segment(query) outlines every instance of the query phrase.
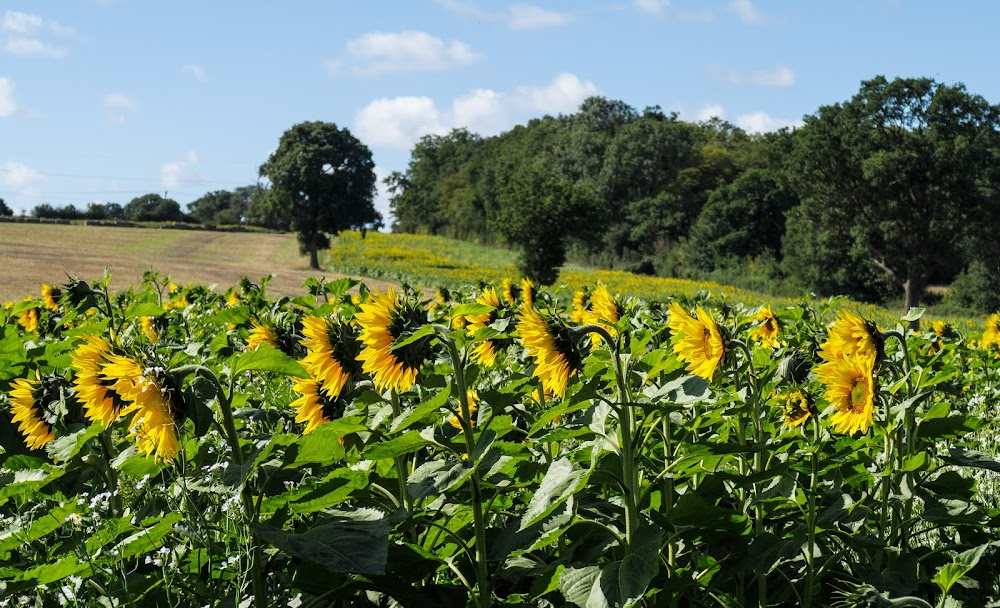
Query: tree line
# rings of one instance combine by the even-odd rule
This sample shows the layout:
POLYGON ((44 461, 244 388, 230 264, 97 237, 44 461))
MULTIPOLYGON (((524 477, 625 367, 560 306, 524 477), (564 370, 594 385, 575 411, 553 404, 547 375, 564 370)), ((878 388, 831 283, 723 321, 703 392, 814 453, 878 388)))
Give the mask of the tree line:
POLYGON ((639 111, 624 102, 592 96, 573 114, 538 118, 491 138, 462 129, 422 138, 413 148, 407 169, 388 176, 395 231, 441 235, 518 248, 522 271, 548 285, 568 257, 609 267, 665 276, 708 278, 741 284, 753 281, 787 291, 844 294, 871 302, 902 298, 908 308, 920 303, 929 284, 951 284, 949 298, 964 308, 1000 308, 1000 248, 993 237, 1000 215, 1000 108, 958 84, 948 85, 926 78, 889 79, 879 76, 864 82, 851 100, 820 107, 801 127, 752 135, 721 119, 691 124, 655 106, 639 111))

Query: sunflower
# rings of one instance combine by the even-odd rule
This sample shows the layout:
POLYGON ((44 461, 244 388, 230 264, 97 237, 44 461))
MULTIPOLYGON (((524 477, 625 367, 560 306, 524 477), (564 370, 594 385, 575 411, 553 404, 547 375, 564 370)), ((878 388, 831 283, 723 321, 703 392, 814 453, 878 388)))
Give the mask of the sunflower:
POLYGON ((778 399, 782 404, 783 408, 785 425, 792 428, 802 426, 815 411, 814 401, 811 395, 801 390, 798 389, 779 395, 778 399))
POLYGON ((340 417, 344 410, 344 403, 338 398, 328 398, 319 381, 313 378, 303 379, 294 377, 293 381, 294 389, 301 396, 289 405, 297 410, 295 422, 307 423, 303 434, 309 434, 323 423, 340 417))
POLYGON ((980 344, 981 348, 987 348, 991 345, 995 345, 1000 346, 1000 313, 994 313, 989 316, 986 321, 986 329, 984 330, 980 344))
POLYGON ((760 322, 758 326, 750 332, 750 337, 761 343, 762 346, 773 350, 779 346, 778 338, 780 331, 780 323, 773 313, 769 305, 764 305, 757 314, 751 317, 751 320, 760 322))
POLYGON ((881 360, 883 349, 883 339, 874 323, 863 319, 859 316, 849 312, 841 311, 836 320, 829 330, 829 337, 821 346, 819 354, 827 362, 854 355, 864 358, 869 358, 876 363, 881 360))
POLYGON ((51 310, 58 310, 59 306, 57 300, 61 293, 59 290, 48 284, 43 283, 41 287, 41 296, 45 307, 51 310))
POLYGON ((520 299, 521 290, 518 286, 514 284, 512 280, 508 278, 504 278, 502 281, 502 294, 506 303, 512 305, 517 305, 520 299))
POLYGON ((570 316, 571 321, 578 324, 584 324, 587 315, 590 311, 591 301, 591 296, 588 289, 584 288, 575 292, 573 298, 570 316))
POLYGON ((268 324, 260 324, 255 318, 251 323, 251 331, 247 341, 247 350, 255 350, 262 344, 266 344, 276 349, 280 349, 280 345, 279 340, 274 328, 268 324))
POLYGON ((360 373, 361 369, 357 362, 357 357, 360 352, 360 345, 353 329, 350 325, 315 316, 307 316, 302 321, 302 333, 305 337, 301 342, 308 352, 301 362, 303 366, 318 383, 328 399, 335 400, 340 394, 344 386, 352 376, 360 373))
POLYGON ((13 422, 18 425, 18 429, 24 437, 25 443, 30 450, 39 449, 55 438, 51 427, 45 422, 41 404, 36 401, 41 389, 41 382, 20 378, 13 381, 9 397, 12 406, 13 422))
POLYGON ((598 284, 591 297, 590 317, 588 322, 594 323, 613 324, 617 323, 621 316, 623 311, 621 306, 604 284, 598 284))
POLYGON ((932 323, 932 332, 938 337, 944 337, 946 333, 948 328, 945 322, 940 320, 937 320, 932 323))
MULTIPOLYGON (((486 287, 476 299, 476 303, 492 307, 491 311, 477 315, 466 315, 463 319, 463 325, 467 330, 467 334, 471 339, 480 330, 485 328, 500 318, 502 307, 499 296, 494 287, 486 287)), ((482 341, 473 348, 472 355, 474 360, 484 367, 493 367, 499 354, 508 348, 512 341, 505 338, 491 338, 482 341)))
POLYGON ((407 391, 412 385, 419 371, 432 354, 431 346, 432 336, 425 336, 404 346, 395 347, 396 343, 426 324, 426 313, 411 302, 402 301, 390 287, 385 294, 372 291, 367 303, 361 305, 361 310, 355 315, 362 330, 359 338, 366 346, 356 358, 362 362, 362 371, 372 374, 376 388, 381 391, 387 389, 399 392, 407 391))
MULTIPOLYGON (((470 427, 476 428, 476 418, 474 415, 478 410, 478 404, 479 400, 478 393, 472 389, 467 389, 467 397, 470 420, 470 427)), ((454 411, 454 415, 448 419, 449 424, 455 428, 462 434, 464 431, 460 418, 462 414, 460 407, 454 411)))
POLYGON ((874 378, 875 358, 860 356, 849 356, 818 366, 816 371, 820 381, 826 388, 825 396, 827 401, 834 405, 835 411, 829 420, 836 431, 849 434, 857 432, 866 433, 873 420, 876 385, 874 378))
POLYGON ((74 380, 75 391, 83 405, 86 417, 92 421, 99 421, 106 427, 120 416, 125 405, 126 396, 134 390, 135 380, 141 373, 142 368, 132 360, 114 353, 110 344, 100 336, 84 336, 84 343, 77 347, 72 356, 71 365, 75 369, 74 380))
POLYGON ((533 281, 526 277, 521 279, 520 283, 521 299, 524 305, 528 307, 533 306, 537 295, 536 287, 533 281))
POLYGON ((226 302, 227 306, 232 307, 237 306, 240 302, 240 294, 238 290, 234 288, 235 289, 230 290, 226 297, 226 302))
POLYGON ((131 404, 122 411, 122 415, 133 414, 129 426, 129 435, 135 439, 139 451, 162 461, 172 461, 180 449, 176 426, 184 420, 183 405, 170 379, 159 369, 144 369, 135 379, 132 391, 124 396, 131 404))
POLYGON ((697 318, 690 316, 677 302, 672 302, 669 307, 670 315, 668 326, 674 335, 673 350, 679 359, 687 364, 686 369, 696 375, 710 381, 721 364, 726 353, 726 342, 721 330, 713 317, 699 305, 696 310, 697 318))
POLYGON ((18 317, 18 324, 27 332, 37 332, 39 327, 39 316, 37 308, 29 308, 21 312, 18 317))
POLYGON ((159 334, 156 330, 154 317, 146 316, 142 316, 140 319, 140 326, 142 331, 151 342, 157 342, 160 338, 159 334))
POLYGON ((518 319, 517 331, 524 346, 535 361, 534 377, 539 378, 545 391, 561 398, 565 395, 566 388, 569 378, 581 370, 583 357, 576 345, 570 329, 561 319, 553 315, 543 316, 524 304, 518 319))

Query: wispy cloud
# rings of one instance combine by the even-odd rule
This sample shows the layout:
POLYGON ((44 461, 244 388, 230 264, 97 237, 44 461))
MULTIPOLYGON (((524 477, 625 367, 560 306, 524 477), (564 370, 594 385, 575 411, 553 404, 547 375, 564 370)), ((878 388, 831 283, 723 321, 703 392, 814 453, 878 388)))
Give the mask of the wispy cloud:
POLYGON ((791 87, 797 83, 797 78, 793 70, 784 65, 772 69, 758 70, 743 72, 728 67, 718 66, 713 66, 709 70, 711 76, 715 79, 737 85, 747 85, 777 87, 791 87))
POLYGON ((439 71, 471 64, 480 58, 467 44, 457 41, 447 42, 424 32, 411 30, 397 33, 371 32, 349 41, 346 46, 346 57, 328 61, 326 66, 334 72, 346 67, 356 74, 364 76, 373 76, 388 73, 414 71, 439 71))
POLYGON ((731 0, 726 8, 733 13, 743 22, 747 24, 757 24, 762 22, 762 16, 753 6, 751 0, 731 0))
POLYGON ((202 66, 196 65, 184 65, 181 69, 182 73, 190 75, 199 82, 207 82, 208 79, 206 70, 202 66))
POLYGON ((198 164, 198 156, 196 152, 192 150, 187 153, 182 159, 170 161, 163 163, 160 168, 161 184, 165 189, 177 188, 189 185, 202 183, 206 180, 193 168, 198 164))
POLYGON ((0 21, 0 31, 6 34, 3 48, 8 53, 21 56, 51 58, 59 58, 65 55, 66 49, 45 41, 39 35, 44 34, 46 29, 57 36, 68 36, 74 33, 73 29, 53 21, 46 21, 41 15, 8 10, 0 21))
POLYGON ((108 120, 118 123, 122 123, 126 122, 129 114, 138 110, 138 106, 131 98, 124 94, 120 93, 112 93, 105 96, 101 102, 107 113, 108 120))
POLYGON ((759 133, 775 131, 787 127, 797 127, 803 124, 801 120, 790 120, 774 117, 763 111, 742 114, 736 117, 735 124, 746 131, 753 133, 759 133))
POLYGON ((702 22, 709 22, 713 20, 714 16, 711 12, 705 11, 694 11, 678 10, 674 8, 669 0, 632 0, 633 7, 640 12, 662 18, 675 21, 702 22))
POLYGON ((522 86, 508 92, 485 89, 477 89, 452 100, 448 109, 439 109, 435 101, 428 97, 401 97, 376 99, 360 110, 355 118, 355 132, 370 145, 383 145, 408 151, 421 136, 431 134, 444 134, 454 128, 464 127, 483 135, 494 135, 512 127, 524 118, 544 114, 570 113, 575 110, 584 99, 600 92, 594 83, 582 80, 570 73, 563 73, 556 76, 549 84, 541 86, 522 86))
POLYGON ((32 184, 44 180, 44 175, 38 171, 18 162, 11 161, 7 161, 0 166, 0 185, 13 190, 23 190, 32 184))
POLYGON ((540 29, 563 26, 571 22, 573 17, 568 13, 554 11, 534 5, 523 3, 515 3, 500 11, 494 11, 483 9, 471 0, 435 0, 435 2, 463 18, 482 22, 497 23, 516 30, 540 29))
POLYGON ((0 80, 0 118, 8 117, 14 114, 17 109, 17 105, 14 99, 15 84, 12 80, 3 76, 0 80))

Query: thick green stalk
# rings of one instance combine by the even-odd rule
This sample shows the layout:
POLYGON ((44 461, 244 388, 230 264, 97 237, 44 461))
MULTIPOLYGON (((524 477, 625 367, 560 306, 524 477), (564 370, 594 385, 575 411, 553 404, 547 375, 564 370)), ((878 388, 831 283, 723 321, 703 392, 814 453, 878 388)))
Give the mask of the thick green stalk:
POLYGON ((472 468, 471 482, 475 540, 476 569, 478 588, 478 608, 489 608, 492 603, 492 593, 488 567, 488 557, 486 543, 486 529, 481 482, 477 465, 473 459, 474 441, 471 413, 468 398, 468 391, 464 376, 464 360, 455 342, 448 336, 446 328, 439 328, 439 335, 448 348, 453 364, 455 381, 460 405, 459 419, 466 444, 466 452, 472 468))
POLYGON ((805 600, 805 608, 811 608, 814 590, 816 573, 815 560, 817 510, 816 509, 816 499, 818 480, 819 454, 820 446, 820 422, 816 416, 811 416, 813 424, 813 439, 810 457, 810 475, 807 510, 807 549, 806 560, 807 570, 805 600))
POLYGON ((120 515, 122 511, 121 499, 118 492, 119 488, 119 482, 117 472, 112 465, 114 451, 110 439, 111 430, 107 427, 99 436, 105 459, 106 467, 103 472, 109 487, 109 491, 111 494, 111 505, 115 515, 120 515))
MULTIPOLYGON (((408 469, 405 457, 402 455, 394 456, 394 462, 397 474, 399 497, 399 504, 408 512, 412 514, 413 510, 412 498, 407 489, 408 469)), ((393 412, 394 418, 398 418, 402 411, 398 395, 395 390, 390 390, 390 402, 393 412)))

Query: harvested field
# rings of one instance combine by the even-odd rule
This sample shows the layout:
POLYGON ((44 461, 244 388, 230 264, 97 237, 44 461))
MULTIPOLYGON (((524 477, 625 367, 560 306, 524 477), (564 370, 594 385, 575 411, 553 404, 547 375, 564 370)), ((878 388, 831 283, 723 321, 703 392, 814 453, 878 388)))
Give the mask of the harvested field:
MULTIPOLYGON (((308 258, 299 254, 295 234, 245 233, 71 225, 0 223, 0 302, 38 294, 41 283, 61 282, 68 275, 91 281, 100 278, 106 267, 112 275, 111 288, 117 291, 140 283, 144 272, 151 269, 170 277, 177 283, 215 285, 224 290, 246 276, 255 282, 269 274, 275 275, 267 287, 272 296, 303 294, 302 283, 309 277, 337 278, 345 275, 308 269, 308 258)), ((370 285, 384 289, 385 281, 367 281, 370 285)))

